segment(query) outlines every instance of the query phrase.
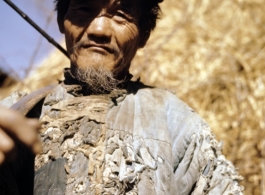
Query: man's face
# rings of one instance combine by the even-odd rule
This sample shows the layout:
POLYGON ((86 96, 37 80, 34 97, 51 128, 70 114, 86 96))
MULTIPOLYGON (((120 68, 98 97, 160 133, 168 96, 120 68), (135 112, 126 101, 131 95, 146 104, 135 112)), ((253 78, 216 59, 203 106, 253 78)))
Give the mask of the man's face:
POLYGON ((130 63, 139 47, 140 41, 140 34, 138 25, 138 21, 140 17, 140 8, 138 0, 71 0, 68 10, 60 27, 61 31, 65 34, 67 49, 70 56, 71 62, 74 69, 77 67, 86 70, 86 68, 92 66, 95 68, 100 67, 113 73, 115 77, 122 78, 128 71, 130 63))

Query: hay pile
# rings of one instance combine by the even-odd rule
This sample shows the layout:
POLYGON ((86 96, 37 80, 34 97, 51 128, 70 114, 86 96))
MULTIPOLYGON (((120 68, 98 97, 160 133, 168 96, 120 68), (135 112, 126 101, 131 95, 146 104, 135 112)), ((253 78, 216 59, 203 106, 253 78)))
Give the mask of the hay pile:
MULTIPOLYGON (((252 195, 265 194, 265 123, 264 119, 265 87, 265 0, 166 0, 162 7, 164 14, 156 29, 145 48, 139 51, 136 58, 133 62, 131 69, 136 78, 140 76, 142 81, 147 84, 166 88, 176 91, 177 95, 197 111, 210 125, 219 140, 224 141, 224 153, 239 169, 241 175, 245 177, 243 184, 246 188, 245 195, 252 195)), ((29 78, 20 86, 30 91, 53 82, 60 77, 61 63, 68 64, 61 54, 58 60, 47 60, 45 67, 38 70, 36 74, 29 78)))
POLYGON ((224 0, 220 1, 202 0, 167 0, 163 6, 164 12, 163 20, 159 23, 158 28, 151 38, 147 47, 140 51, 137 60, 133 62, 132 70, 133 74, 140 77, 146 83, 175 90, 177 95, 197 111, 210 125, 219 140, 224 141, 224 153, 239 169, 240 173, 245 177, 243 184, 246 188, 245 195, 256 195, 265 194, 265 116, 265 0, 224 0))

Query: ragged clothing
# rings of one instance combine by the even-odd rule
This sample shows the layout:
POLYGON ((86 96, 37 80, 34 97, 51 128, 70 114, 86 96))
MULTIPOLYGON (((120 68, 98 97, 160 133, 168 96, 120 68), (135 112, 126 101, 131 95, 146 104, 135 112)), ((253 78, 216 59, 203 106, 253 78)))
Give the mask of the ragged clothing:
MULTIPOLYGON (((100 95, 86 95, 84 91, 66 72, 66 80, 51 91, 46 97, 42 106, 40 120, 43 123, 40 136, 43 144, 43 152, 35 157, 34 195, 60 195, 64 194, 71 195, 103 194, 142 195, 200 195, 207 194, 212 195, 227 194, 243 195, 243 189, 238 182, 241 178, 231 163, 221 154, 221 145, 215 139, 206 123, 189 107, 173 94, 165 90, 148 87, 138 82, 128 81, 122 90, 113 90, 110 94, 100 95)), ((0 173, 0 193, 4 182, 8 183, 0 173)), ((19 194, 13 190, 12 194, 19 194)), ((28 159, 20 159, 25 162, 28 159)))
POLYGON ((50 195, 61 194, 74 194, 83 195, 88 194, 161 195, 165 194, 184 195, 191 194, 195 195, 208 194, 212 195, 225 194, 234 194, 241 195, 243 190, 238 183, 241 178, 237 173, 232 165, 221 153, 221 146, 215 139, 206 123, 189 107, 170 92, 160 89, 147 87, 137 82, 129 82, 125 90, 114 90, 111 94, 83 96, 79 85, 68 85, 62 84, 55 88, 45 99, 40 120, 44 123, 41 132, 41 137, 43 144, 43 153, 37 156, 35 160, 35 185, 34 192, 38 195, 48 191, 50 195), (58 163, 61 168, 57 171, 58 163), (56 174, 58 179, 53 179, 56 174))

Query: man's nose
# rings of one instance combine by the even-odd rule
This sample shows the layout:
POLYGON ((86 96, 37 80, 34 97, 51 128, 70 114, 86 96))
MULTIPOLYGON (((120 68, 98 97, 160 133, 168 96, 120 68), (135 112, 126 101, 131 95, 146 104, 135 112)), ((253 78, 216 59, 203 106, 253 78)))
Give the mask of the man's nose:
POLYGON ((99 16, 94 18, 91 22, 86 31, 89 38, 96 38, 100 40, 101 41, 105 40, 105 42, 107 41, 109 42, 111 38, 112 34, 111 22, 111 18, 108 17, 103 15, 104 16, 99 16))

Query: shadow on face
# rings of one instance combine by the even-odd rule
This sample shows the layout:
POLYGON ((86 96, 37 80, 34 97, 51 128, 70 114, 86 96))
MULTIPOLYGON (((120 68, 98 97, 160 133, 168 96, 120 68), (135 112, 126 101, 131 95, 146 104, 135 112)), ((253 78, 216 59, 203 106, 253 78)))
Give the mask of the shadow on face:
POLYGON ((127 0, 103 0, 95 1, 89 0, 85 1, 81 0, 70 1, 69 6, 63 21, 59 21, 60 30, 65 34, 67 48, 71 61, 71 68, 74 69, 78 67, 85 70, 88 67, 100 67, 112 72, 117 78, 123 78, 128 72, 131 60, 132 60, 138 48, 142 46, 142 40, 140 35, 139 22, 141 14, 141 10, 139 1, 127 0))

